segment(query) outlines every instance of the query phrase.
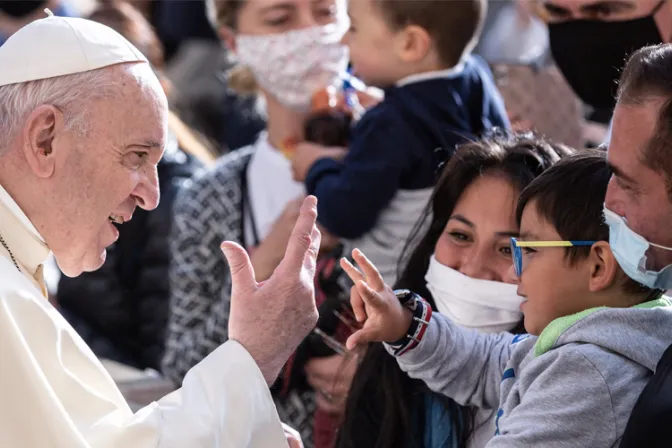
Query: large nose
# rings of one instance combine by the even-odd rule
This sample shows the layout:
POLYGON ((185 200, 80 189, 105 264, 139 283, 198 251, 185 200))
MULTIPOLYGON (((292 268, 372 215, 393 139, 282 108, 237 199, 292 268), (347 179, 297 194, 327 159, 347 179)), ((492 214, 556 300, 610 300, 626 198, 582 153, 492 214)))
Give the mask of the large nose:
POLYGON ((158 206, 160 198, 160 194, 158 180, 158 173, 156 167, 146 167, 143 177, 134 190, 133 195, 138 206, 148 211, 154 210, 158 206))
POLYGON ((498 280, 493 270, 489 265, 489 257, 487 251, 474 247, 473 250, 468 251, 465 253, 460 261, 460 265, 458 269, 461 273, 471 278, 494 281, 498 280))
POLYGON ((503 279, 506 283, 515 284, 519 284, 520 280, 518 276, 516 275, 514 265, 512 264, 509 269, 508 268, 507 274, 505 279, 503 279))
POLYGON ((605 204, 606 208, 607 208, 620 216, 625 216, 625 213, 623 197, 623 192, 616 181, 614 176, 612 175, 607 188, 605 199, 605 204))

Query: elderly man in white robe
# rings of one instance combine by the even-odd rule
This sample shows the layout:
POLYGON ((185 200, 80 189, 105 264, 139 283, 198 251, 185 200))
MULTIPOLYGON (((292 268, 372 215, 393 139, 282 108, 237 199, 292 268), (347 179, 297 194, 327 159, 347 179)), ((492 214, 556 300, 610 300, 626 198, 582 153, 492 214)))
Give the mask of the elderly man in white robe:
POLYGON ((156 165, 161 157, 166 136, 167 102, 159 83, 144 57, 125 39, 107 27, 87 20, 49 17, 26 26, 0 47, 0 447, 115 447, 187 447, 274 448, 301 445, 279 422, 268 388, 292 352, 317 321, 312 281, 320 235, 315 226, 316 199, 306 199, 282 264, 268 281, 258 285, 246 251, 231 242, 221 246, 230 264, 233 278, 229 340, 187 374, 181 389, 133 414, 109 375, 84 342, 48 302, 42 274, 43 264, 51 250, 64 274, 71 276, 99 268, 105 259, 105 249, 119 237, 114 224, 130 220, 136 206, 151 211, 159 201, 156 165))

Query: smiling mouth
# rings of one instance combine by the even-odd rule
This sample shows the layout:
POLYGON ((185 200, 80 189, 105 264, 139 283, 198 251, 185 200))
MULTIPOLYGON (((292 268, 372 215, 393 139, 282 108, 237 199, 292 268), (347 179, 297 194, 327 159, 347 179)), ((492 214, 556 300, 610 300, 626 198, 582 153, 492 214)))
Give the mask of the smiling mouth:
POLYGON ((113 223, 121 225, 122 224, 125 222, 124 218, 120 215, 116 215, 112 214, 114 215, 110 215, 108 219, 113 223))

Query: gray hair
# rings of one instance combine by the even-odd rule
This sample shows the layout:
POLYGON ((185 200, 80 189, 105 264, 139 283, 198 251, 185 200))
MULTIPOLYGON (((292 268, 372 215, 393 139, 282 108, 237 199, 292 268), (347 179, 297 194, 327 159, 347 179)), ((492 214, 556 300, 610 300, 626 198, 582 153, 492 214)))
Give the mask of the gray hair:
POLYGON ((114 87, 118 85, 110 70, 99 69, 81 73, 3 86, 0 87, 0 157, 5 152, 20 131, 23 124, 28 115, 38 107, 44 105, 53 105, 63 112, 65 116, 67 128, 85 134, 88 128, 88 122, 86 118, 87 105, 91 100, 112 95, 114 91, 114 87))

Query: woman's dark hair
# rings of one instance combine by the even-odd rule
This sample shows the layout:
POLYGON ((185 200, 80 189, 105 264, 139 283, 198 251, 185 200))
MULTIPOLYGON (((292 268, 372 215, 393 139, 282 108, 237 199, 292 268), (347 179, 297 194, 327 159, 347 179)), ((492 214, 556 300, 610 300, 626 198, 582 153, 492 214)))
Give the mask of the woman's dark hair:
MULTIPOLYGON (((572 154, 574 150, 565 146, 552 144, 531 134, 514 135, 501 132, 482 140, 460 146, 445 167, 429 202, 409 238, 400 260, 401 269, 395 287, 409 289, 423 296, 436 308, 424 280, 436 243, 443 232, 457 202, 467 187, 480 176, 491 174, 506 176, 520 192, 536 177, 562 157, 572 154)), ((365 446, 372 448, 407 448, 410 442, 412 446, 423 446, 417 439, 413 445, 412 435, 415 415, 411 415, 411 404, 415 398, 429 391, 422 381, 412 379, 400 370, 395 359, 387 353, 382 344, 371 344, 368 349, 355 375, 348 399, 344 421, 337 443, 338 448, 352 448, 365 446)), ((464 448, 473 430, 473 413, 465 410, 452 400, 442 396, 444 404, 450 413, 460 446, 464 448)))

